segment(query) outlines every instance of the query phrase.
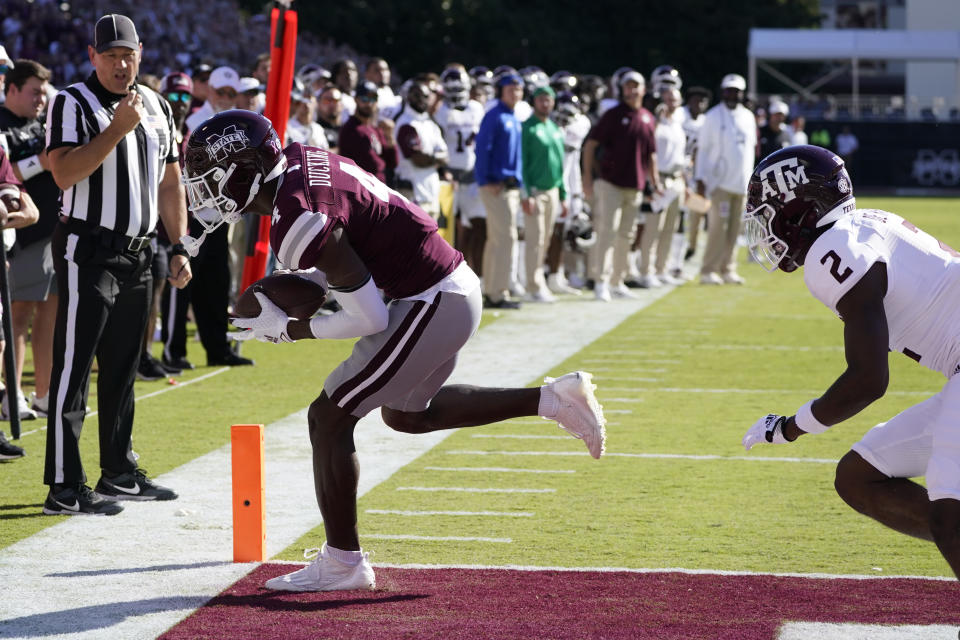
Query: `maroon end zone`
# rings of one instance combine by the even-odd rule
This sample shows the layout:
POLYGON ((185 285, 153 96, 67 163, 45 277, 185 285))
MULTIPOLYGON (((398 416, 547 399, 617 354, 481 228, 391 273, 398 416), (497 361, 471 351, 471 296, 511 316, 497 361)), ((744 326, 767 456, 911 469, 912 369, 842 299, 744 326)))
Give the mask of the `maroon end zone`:
POLYGON ((208 638, 273 638, 287 640, 330 638, 382 640, 406 638, 462 639, 579 638, 674 640, 711 639, 774 640, 778 626, 787 621, 877 624, 960 624, 960 583, 917 579, 823 579, 763 576, 694 575, 674 572, 650 573, 546 571, 519 571, 492 569, 377 569, 378 588, 371 592, 294 593, 263 590, 263 581, 291 570, 291 565, 266 564, 248 575, 161 637, 166 640, 208 638))

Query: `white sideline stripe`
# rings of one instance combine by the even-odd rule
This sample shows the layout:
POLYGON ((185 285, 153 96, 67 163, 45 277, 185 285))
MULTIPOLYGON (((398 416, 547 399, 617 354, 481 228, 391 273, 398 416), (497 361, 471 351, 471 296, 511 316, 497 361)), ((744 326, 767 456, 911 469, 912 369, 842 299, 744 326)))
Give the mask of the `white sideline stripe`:
POLYGON ((552 474, 572 474, 577 472, 574 470, 530 469, 522 468, 494 467, 448 467, 426 466, 425 470, 463 472, 523 473, 552 474))
MULTIPOLYGON (((590 364, 596 363, 599 364, 607 364, 624 354, 620 352, 600 352, 592 350, 592 354, 608 353, 610 357, 602 358, 588 358, 577 361, 581 363, 590 364)), ((642 362, 650 364, 679 364, 683 361, 677 359, 650 358, 644 357, 642 362)), ((629 352, 633 355, 668 355, 664 352, 658 351, 656 352, 629 352)))
MULTIPOLYGON (((729 461, 770 462, 811 463, 820 464, 835 464, 839 461, 835 459, 811 458, 748 456, 731 456, 709 455, 650 453, 621 453, 608 451, 604 453, 604 457, 619 457, 657 459, 719 460, 729 461)), ((450 450, 442 452, 447 455, 465 455, 478 456, 491 455, 514 456, 572 456, 581 457, 588 456, 589 452, 545 451, 497 451, 475 450, 450 450)))
POLYGON ((504 434, 500 435, 496 434, 473 434, 471 438, 490 439, 534 439, 557 440, 567 440, 571 436, 553 435, 534 435, 512 434, 504 434))
POLYGON ((365 513, 380 515, 395 515, 415 517, 418 516, 477 516, 500 517, 532 517, 536 514, 533 512, 510 512, 488 511, 445 511, 441 510, 429 511, 414 511, 400 510, 378 509, 366 509, 365 513))
POLYGON ((527 493, 532 494, 555 493, 557 489, 551 488, 506 488, 484 487, 432 487, 402 486, 395 489, 399 491, 438 492, 455 492, 478 493, 527 493))
POLYGON ((429 536, 415 535, 393 534, 367 534, 360 537, 366 539, 397 540, 430 541, 482 542, 499 543, 512 543, 512 538, 472 537, 450 536, 429 536))
POLYGON ((623 377, 615 376, 599 375, 594 377, 594 381, 597 382, 598 386, 603 384, 608 381, 619 382, 644 382, 653 383, 660 382, 662 378, 636 377, 623 377))
MULTIPOLYGON (((128 503, 124 513, 110 518, 69 518, 0 550, 0 584, 17 586, 0 598, 2 637, 83 640, 157 637, 259 565, 232 563, 230 446, 226 445, 155 479, 181 493, 178 501, 154 503, 128 503)), ((633 300, 617 300, 603 306, 562 302, 547 306, 527 305, 517 313, 507 314, 480 330, 461 352, 451 382, 493 386, 524 386, 544 375, 633 314, 669 292, 657 288, 633 300), (558 313, 558 308, 576 305, 576 313, 558 313)), ((322 522, 314 503, 314 492, 304 409, 265 428, 267 531, 267 557, 276 555, 322 522)), ((357 424, 355 439, 362 466, 358 495, 363 495, 450 435, 451 430, 414 437, 389 430, 379 419, 379 412, 373 412, 357 424)), ((43 499, 38 485, 35 499, 43 499)))
MULTIPOLYGON (((628 409, 605 409, 603 413, 610 414, 632 414, 634 410, 628 409)), ((629 400, 632 401, 634 400, 629 400)))
MULTIPOLYGON (((164 388, 135 398, 136 402, 185 387, 191 384, 207 379, 225 372, 229 371, 230 367, 224 367, 207 373, 201 376, 173 385, 164 388)), ((21 437, 46 430, 46 426, 36 429, 21 433, 21 437)), ((98 411, 92 411, 86 415, 85 419, 98 415, 98 411)))
POLYGON ((620 567, 575 567, 553 566, 517 565, 433 564, 409 563, 405 564, 385 563, 377 562, 372 566, 387 568, 427 570, 435 569, 440 570, 454 569, 477 570, 530 571, 592 572, 609 573, 620 572, 644 574, 659 573, 677 573, 689 575, 750 576, 767 576, 812 579, 879 580, 901 579, 940 582, 953 582, 957 579, 953 576, 879 575, 810 573, 737 571, 710 569, 691 569, 674 567, 652 568, 620 567))
MULTIPOLYGON (((645 399, 637 397, 629 398, 622 398, 616 397, 612 398, 600 397, 601 403, 628 403, 643 402, 645 399)), ((613 410, 608 409, 604 412, 609 413, 613 412, 613 410)))
POLYGON ((777 636, 777 640, 808 640, 812 638, 819 640, 957 640, 957 625, 898 625, 892 624, 880 625, 845 623, 801 622, 789 622, 782 625, 777 636))

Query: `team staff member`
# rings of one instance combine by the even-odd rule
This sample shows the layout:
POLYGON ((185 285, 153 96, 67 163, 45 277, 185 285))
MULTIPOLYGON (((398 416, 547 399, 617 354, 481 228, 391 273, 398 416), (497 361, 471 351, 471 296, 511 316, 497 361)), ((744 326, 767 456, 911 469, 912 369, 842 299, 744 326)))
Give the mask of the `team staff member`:
POLYGON ((523 79, 515 73, 507 73, 497 80, 498 100, 481 121, 476 140, 476 156, 475 173, 481 196, 487 215, 487 238, 483 256, 483 273, 484 305, 490 308, 519 309, 520 303, 509 298, 511 266, 518 239, 516 227, 520 201, 519 188, 522 182, 521 125, 514 111, 523 98, 523 79))
MULTIPOLYGON (((134 385, 152 290, 150 245, 160 216, 171 239, 186 235, 185 195, 181 185, 174 126, 170 106, 156 92, 136 83, 142 48, 133 22, 124 15, 109 14, 97 21, 93 46, 87 48, 94 71, 86 80, 59 91, 47 116, 47 151, 54 178, 63 191, 61 220, 54 233, 53 251, 60 298, 55 333, 44 482, 51 487, 42 511, 46 514, 115 514, 123 510, 115 499, 172 500, 178 494, 152 482, 138 466, 130 445, 134 416, 134 385), (78 448, 93 357, 99 362, 98 388, 101 477, 95 492, 88 487, 78 448)), ((181 289, 192 277, 183 245, 171 247, 170 282, 181 289)))
POLYGON ((634 240, 637 214, 646 180, 651 180, 655 192, 662 192, 657 165, 655 134, 655 120, 652 114, 641 106, 645 90, 645 80, 639 72, 629 70, 619 77, 620 103, 606 111, 590 133, 583 151, 583 184, 585 197, 592 200, 594 193, 593 166, 599 161, 599 178, 596 183, 597 195, 593 224, 597 232, 597 243, 590 253, 588 263, 588 277, 595 281, 594 294, 599 301, 610 301, 612 294, 621 297, 633 297, 623 282, 629 268, 629 252, 634 240), (602 150, 602 158, 596 158, 597 150, 602 150))
POLYGON ((355 113, 349 117, 339 132, 340 154, 352 159, 362 168, 375 176, 382 181, 386 181, 386 173, 396 168, 398 161, 398 155, 393 135, 394 122, 386 118, 377 119, 377 90, 375 84, 364 81, 357 91, 355 113))

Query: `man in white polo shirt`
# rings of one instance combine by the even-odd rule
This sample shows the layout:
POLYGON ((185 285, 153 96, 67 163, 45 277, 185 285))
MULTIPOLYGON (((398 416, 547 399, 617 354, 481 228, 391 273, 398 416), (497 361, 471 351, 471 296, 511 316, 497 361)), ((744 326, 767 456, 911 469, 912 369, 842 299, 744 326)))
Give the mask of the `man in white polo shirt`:
POLYGON ((704 123, 698 135, 698 148, 694 174, 698 194, 711 199, 712 207, 708 214, 708 238, 701 271, 701 284, 741 284, 745 281, 736 271, 736 247, 748 184, 754 166, 757 140, 757 129, 755 117, 742 103, 746 86, 745 78, 737 74, 727 74, 721 82, 722 100, 705 114, 704 123))

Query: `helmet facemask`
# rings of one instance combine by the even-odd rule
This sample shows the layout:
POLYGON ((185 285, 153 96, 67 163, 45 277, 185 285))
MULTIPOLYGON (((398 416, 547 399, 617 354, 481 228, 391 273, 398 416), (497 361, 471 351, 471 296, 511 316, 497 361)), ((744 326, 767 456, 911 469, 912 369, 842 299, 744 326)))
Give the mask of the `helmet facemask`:
MULTIPOLYGON (((765 203, 747 213, 744 219, 744 231, 750 252, 756 262, 769 272, 777 270, 780 266, 789 249, 786 242, 775 234, 772 227, 773 220, 776 213, 769 204, 765 203)), ((793 271, 796 267, 793 268, 784 271, 793 271)))

